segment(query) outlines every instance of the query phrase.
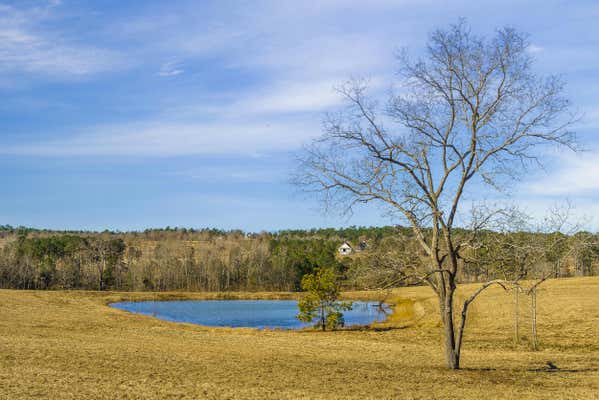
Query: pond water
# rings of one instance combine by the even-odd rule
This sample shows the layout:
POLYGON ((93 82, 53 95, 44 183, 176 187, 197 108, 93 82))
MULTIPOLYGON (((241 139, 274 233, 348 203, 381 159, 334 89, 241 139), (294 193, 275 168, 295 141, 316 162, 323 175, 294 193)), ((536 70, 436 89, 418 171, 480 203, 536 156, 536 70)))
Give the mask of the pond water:
MULTIPOLYGON (((285 329, 299 329, 311 325, 300 322, 296 317, 298 312, 297 301, 289 300, 207 300, 203 301, 155 301, 125 302, 111 303, 112 307, 131 312, 151 316, 168 321, 192 323, 209 326, 228 327, 278 328, 285 329)), ((383 321, 391 310, 386 306, 382 311, 377 302, 353 302, 353 309, 344 312, 345 326, 366 325, 376 321, 383 321)))

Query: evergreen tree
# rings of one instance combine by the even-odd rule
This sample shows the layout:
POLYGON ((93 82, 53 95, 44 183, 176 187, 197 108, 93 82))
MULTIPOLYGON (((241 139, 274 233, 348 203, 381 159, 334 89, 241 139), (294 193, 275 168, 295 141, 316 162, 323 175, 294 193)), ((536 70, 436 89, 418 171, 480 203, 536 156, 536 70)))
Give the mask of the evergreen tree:
POLYGON ((298 303, 299 313, 297 317, 300 320, 307 323, 317 321, 317 325, 324 331, 327 329, 334 329, 345 324, 342 311, 351 310, 352 306, 351 302, 344 302, 338 301, 340 294, 340 288, 334 270, 330 268, 318 268, 311 274, 304 275, 301 284, 302 289, 308 292, 306 296, 298 303))

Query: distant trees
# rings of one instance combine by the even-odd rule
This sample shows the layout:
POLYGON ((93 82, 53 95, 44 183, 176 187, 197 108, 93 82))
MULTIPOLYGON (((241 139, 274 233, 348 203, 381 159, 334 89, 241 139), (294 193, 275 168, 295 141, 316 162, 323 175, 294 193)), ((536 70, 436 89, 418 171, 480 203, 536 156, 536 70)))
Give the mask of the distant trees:
POLYGON ((93 237, 84 237, 73 235, 64 235, 28 238, 24 235, 20 234, 12 244, 3 249, 1 283, 3 287, 9 287, 29 289, 83 288, 103 290, 107 287, 122 286, 122 282, 116 280, 116 276, 121 276, 123 272, 122 256, 126 246, 123 240, 119 238, 93 237))
POLYGON ((119 286, 123 285, 114 285, 123 274, 118 269, 124 267, 122 259, 125 249, 125 243, 121 238, 101 237, 86 241, 89 247, 89 252, 91 259, 97 270, 98 290, 104 290, 106 286, 110 287, 119 286))
POLYGON ((352 306, 351 302, 345 302, 339 301, 340 291, 340 286, 335 271, 331 268, 317 268, 313 273, 304 275, 301 282, 301 288, 308 293, 298 302, 299 313, 297 318, 302 321, 308 323, 316 322, 316 326, 320 327, 324 332, 327 329, 333 329, 344 325, 343 311, 351 310, 352 306))
MULTIPOLYGON (((289 291, 301 290, 301 279, 321 265, 333 266, 343 287, 355 289, 378 289, 421 283, 413 274, 425 268, 426 254, 409 229, 400 227, 348 228, 341 230, 316 230, 258 234, 250 236, 206 231, 179 230, 120 233, 69 233, 28 230, 6 232, 0 242, 0 287, 26 289, 72 289, 115 290, 258 291, 262 290, 289 291), (366 250, 347 257, 336 257, 337 248, 346 239, 356 245, 364 239, 368 244, 366 250)), ((485 231, 476 233, 485 244, 462 250, 461 268, 457 277, 460 281, 477 282, 498 279, 511 279, 524 271, 524 279, 536 279, 548 273, 555 274, 555 266, 559 264, 559 276, 593 275, 599 272, 599 235, 589 233, 568 233, 556 235, 550 232, 503 232, 485 231)), ((455 237, 471 237, 469 231, 459 231, 455 237)))
POLYGON ((125 233, 68 233, 10 229, 0 243, 0 287, 30 289, 69 289, 76 288, 100 290, 186 290, 190 291, 279 290, 287 291, 300 290, 301 280, 304 275, 312 272, 317 265, 333 265, 340 272, 344 271, 342 264, 335 259, 335 251, 340 239, 321 240, 315 237, 286 235, 262 234, 248 236, 238 231, 227 232, 212 230, 195 231, 175 229, 125 233))

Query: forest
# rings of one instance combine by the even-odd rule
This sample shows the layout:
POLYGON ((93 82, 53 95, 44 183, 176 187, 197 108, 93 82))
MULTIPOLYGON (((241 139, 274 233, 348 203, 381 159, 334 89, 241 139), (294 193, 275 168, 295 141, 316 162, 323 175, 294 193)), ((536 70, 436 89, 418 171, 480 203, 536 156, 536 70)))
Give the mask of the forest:
MULTIPOLYGON (((318 267, 333 267, 338 273, 342 286, 348 289, 381 289, 418 283, 405 271, 422 271, 427 260, 407 227, 353 227, 342 229, 289 230, 274 232, 250 233, 234 230, 168 228, 147 230, 142 232, 63 232, 1 226, 0 231, 0 288, 29 289, 73 289, 139 291, 299 291, 302 277, 318 267), (336 250, 346 241, 353 247, 352 255, 341 257, 336 250)), ((501 233, 488 231, 479 233, 480 245, 464 251, 460 261, 463 266, 459 278, 460 282, 477 282, 492 279, 535 279, 548 274, 555 277, 584 276, 599 274, 599 235, 584 232, 568 235, 557 232, 544 234, 525 232, 501 233)), ((466 235, 472 234, 464 229, 457 234, 466 235)))

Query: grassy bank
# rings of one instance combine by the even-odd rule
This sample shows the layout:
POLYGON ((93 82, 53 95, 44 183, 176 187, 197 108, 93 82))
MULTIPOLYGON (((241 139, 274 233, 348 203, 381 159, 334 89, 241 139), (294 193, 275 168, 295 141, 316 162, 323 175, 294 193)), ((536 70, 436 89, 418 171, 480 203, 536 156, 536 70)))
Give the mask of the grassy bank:
MULTIPOLYGON (((233 298, 271 299, 293 297, 286 293, 189 294, 185 293, 125 293, 0 291, 0 399, 39 398, 68 399, 93 398, 145 398, 268 399, 337 398, 341 399, 388 398, 423 399, 446 398, 595 399, 599 390, 599 278, 552 280, 543 285, 538 297, 541 352, 529 351, 526 299, 521 299, 523 343, 515 347, 512 337, 513 299, 498 289, 490 289, 474 303, 466 334, 463 355, 463 371, 448 371, 443 368, 442 340, 434 297, 429 288, 408 288, 395 290, 389 299, 397 307, 393 317, 377 329, 333 332, 265 331, 246 329, 211 328, 166 322, 109 308, 106 303, 119 300, 233 298), (545 372, 545 361, 551 361, 561 369, 556 372, 545 372)), ((348 293, 347 297, 378 299, 380 294, 348 293)), ((464 286, 459 289, 463 296, 477 286, 464 286)))

